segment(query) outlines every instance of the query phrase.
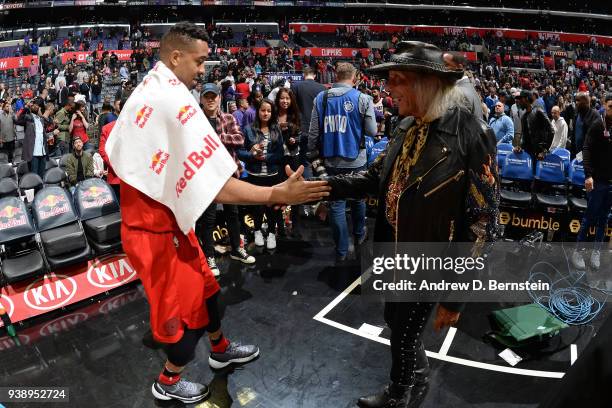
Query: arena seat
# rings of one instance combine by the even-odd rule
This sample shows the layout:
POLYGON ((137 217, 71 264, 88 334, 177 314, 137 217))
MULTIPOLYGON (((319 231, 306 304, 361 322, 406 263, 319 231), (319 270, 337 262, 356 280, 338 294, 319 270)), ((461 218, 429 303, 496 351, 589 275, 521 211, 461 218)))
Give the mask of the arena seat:
POLYGON ((567 177, 568 173, 570 165, 570 159, 571 155, 570 151, 564 148, 556 148, 556 149, 552 151, 552 154, 559 156, 563 161, 566 175, 567 177))
POLYGON ((19 163, 19 164, 17 167, 17 173, 19 177, 20 177, 26 174, 30 171, 29 168, 28 162, 23 161, 19 163))
POLYGON ((51 159, 49 160, 47 160, 46 163, 45 169, 46 171, 50 169, 58 166, 58 164, 55 160, 51 159))
POLYGON ((375 144, 374 145, 371 150, 368 160, 369 163, 371 163, 377 158, 379 154, 387 148, 388 143, 388 139, 385 137, 375 144))
POLYGON ((513 151, 513 147, 512 144, 508 143, 501 143, 497 145, 497 162, 500 174, 501 174, 502 171, 504 166, 506 157, 513 151))
POLYGON ((558 209, 567 209, 568 202, 567 197, 567 180, 565 174, 565 166, 562 158, 555 154, 548 154, 541 160, 537 161, 536 166, 536 171, 534 188, 536 192, 535 196, 537 204, 547 207, 554 207, 558 209))
POLYGON ((8 178, 12 178, 16 181, 17 179, 15 171, 12 165, 11 165, 7 163, 0 163, 0 179, 8 178))
POLYGON ((4 178, 0 180, 0 198, 5 197, 19 197, 19 189, 16 181, 11 178, 4 178))
POLYGON ((43 182, 39 175, 35 173, 27 173, 19 178, 19 189, 21 195, 25 195, 25 191, 32 189, 36 192, 40 190, 43 186, 43 182))
POLYGON ((66 182, 67 178, 66 172, 61 167, 54 166, 46 171, 44 175, 43 182, 45 187, 50 186, 56 186, 65 187, 66 182))
POLYGON ((569 169, 569 181, 571 188, 571 192, 569 198, 570 208, 576 212, 581 213, 585 211, 587 207, 586 194, 585 185, 584 187, 585 176, 583 162, 576 159, 571 161, 569 169))
POLYGON ((62 156, 61 157, 58 163, 58 166, 64 169, 66 168, 66 162, 71 155, 71 153, 67 153, 62 156))
POLYGON ((74 192, 74 203, 80 215, 88 240, 96 253, 101 254, 117 251, 121 249, 121 217, 119 204, 111 187, 103 180, 96 178, 91 178, 78 183, 74 192))
POLYGON ((533 160, 529 154, 523 151, 519 153, 510 152, 506 157, 501 175, 502 180, 508 181, 500 191, 501 200, 503 205, 511 207, 526 208, 531 204, 532 198, 531 188, 533 179, 532 160, 533 160))
POLYGON ((27 207, 23 201, 16 197, 5 197, 0 200, 0 268, 2 272, 3 282, 9 284, 21 281, 44 273, 46 270, 39 244, 36 239, 36 229, 27 207))
POLYGON ((57 186, 49 186, 42 189, 36 194, 32 207, 35 222, 39 232, 44 256, 51 271, 73 264, 87 261, 91 255, 91 249, 88 243, 81 223, 73 206, 71 197, 67 190, 57 186))

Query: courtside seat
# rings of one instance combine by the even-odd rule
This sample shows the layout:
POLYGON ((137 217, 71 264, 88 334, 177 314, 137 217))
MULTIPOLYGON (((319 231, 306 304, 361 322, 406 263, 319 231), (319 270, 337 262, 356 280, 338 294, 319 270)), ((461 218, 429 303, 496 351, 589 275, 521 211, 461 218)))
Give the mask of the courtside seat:
POLYGON ((564 165, 564 170, 566 175, 566 177, 569 170, 570 164, 570 160, 571 154, 569 150, 564 148, 557 148, 552 151, 552 154, 559 156, 562 160, 564 165))
POLYGON ((531 185, 533 181, 532 159, 530 155, 524 151, 519 153, 510 152, 506 155, 502 171, 501 170, 502 187, 500 190, 501 201, 502 205, 509 207, 525 208, 531 206, 532 198, 531 185))
POLYGON ((500 197, 505 201, 517 204, 525 205, 525 206, 529 205, 532 199, 532 194, 527 192, 521 191, 516 191, 501 189, 500 192, 500 197))
POLYGON ((571 207, 580 211, 585 211, 587 207, 587 201, 586 199, 572 196, 571 195, 569 199, 570 205, 571 207))
POLYGON ((74 192, 74 201, 82 222, 89 242, 97 254, 101 254, 119 251, 121 250, 121 216, 118 201, 111 187, 103 180, 96 178, 92 178, 83 181, 78 184, 74 192))
POLYGON ((562 158, 555 154, 547 154, 544 159, 538 161, 536 165, 535 186, 536 192, 536 203, 545 207, 555 207, 561 209, 566 209, 568 204, 567 193, 567 181, 565 173, 565 166, 562 158))
POLYGON ((512 144, 508 143, 501 143, 497 145, 497 161, 499 172, 501 173, 505 164, 505 160, 508 155, 513 152, 513 148, 512 144))
POLYGON ((579 214, 583 213, 587 207, 586 192, 584 183, 585 181, 585 176, 583 162, 576 159, 571 161, 569 171, 569 177, 568 177, 571 188, 571 193, 569 198, 570 208, 575 212, 579 214))
POLYGON ((83 228, 72 203, 72 198, 66 189, 56 186, 49 186, 42 189, 36 194, 32 207, 35 222, 39 230, 44 256, 50 269, 54 270, 77 263, 85 262, 92 256, 91 249, 86 238, 83 228))
POLYGON ((19 188, 21 196, 26 195, 26 190, 34 190, 35 193, 39 191, 43 186, 43 181, 38 174, 34 173, 27 173, 20 177, 19 182, 19 188))
POLYGON ((67 176, 65 170, 57 166, 53 166, 46 171, 44 175, 43 182, 45 187, 48 186, 57 186, 64 187, 67 180, 67 176))
POLYGON ((17 173, 20 179, 23 175, 24 175, 30 172, 30 171, 28 163, 29 162, 21 161, 17 167, 17 173))
POLYGON ((7 163, 0 163, 0 179, 8 178, 12 178, 16 181, 17 180, 16 173, 12 165, 7 163))
POLYGON ((561 207, 565 208, 568 204, 568 200, 567 197, 559 195, 550 195, 538 193, 536 196, 536 200, 538 204, 549 207, 561 207))
POLYGON ((0 180, 0 198, 10 196, 15 197, 19 197, 19 189, 17 184, 14 179, 10 178, 5 178, 0 180))
POLYGON ((46 270, 39 243, 37 239, 35 225, 25 203, 17 197, 5 197, 0 200, 0 267, 3 284, 10 284, 44 274, 46 270))

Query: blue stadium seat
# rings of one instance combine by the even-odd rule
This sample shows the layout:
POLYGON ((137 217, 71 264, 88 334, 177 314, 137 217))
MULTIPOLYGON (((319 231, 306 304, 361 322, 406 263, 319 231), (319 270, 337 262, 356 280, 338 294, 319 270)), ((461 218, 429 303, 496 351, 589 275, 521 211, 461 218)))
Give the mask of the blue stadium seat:
POLYGON ((508 143, 501 143, 497 145, 497 161, 500 174, 504 166, 506 157, 513 151, 513 147, 512 144, 508 143))
POLYGON ((384 137, 372 147, 372 149, 368 158, 368 162, 371 163, 377 158, 379 154, 385 150, 386 150, 388 143, 388 138, 384 137))
POLYGON ((556 149, 552 151, 552 154, 559 156, 563 161, 565 168, 565 169, 566 177, 568 172, 570 164, 570 158, 571 156, 570 151, 564 148, 556 148, 556 149))
POLYGON ((500 191, 501 201, 503 206, 515 208, 525 208, 530 206, 532 199, 532 195, 531 191, 533 178, 532 157, 524 151, 519 153, 510 152, 506 157, 501 174, 502 182, 506 181, 500 191))
POLYGON ((567 195, 567 181, 563 159, 559 156, 555 154, 548 154, 541 160, 537 161, 536 166, 536 174, 535 176, 536 182, 534 186, 536 191, 536 203, 548 208, 553 207, 557 209, 566 209, 568 204, 567 195))
POLYGON ((533 181, 533 169, 532 165, 533 159, 529 154, 523 151, 519 153, 510 152, 506 157, 501 175, 502 178, 515 181, 533 181))
POLYGON ((583 213, 587 209, 586 192, 584 184, 585 176, 583 162, 576 159, 571 161, 569 168, 569 182, 571 186, 571 193, 569 197, 570 208, 575 212, 579 214, 583 213))

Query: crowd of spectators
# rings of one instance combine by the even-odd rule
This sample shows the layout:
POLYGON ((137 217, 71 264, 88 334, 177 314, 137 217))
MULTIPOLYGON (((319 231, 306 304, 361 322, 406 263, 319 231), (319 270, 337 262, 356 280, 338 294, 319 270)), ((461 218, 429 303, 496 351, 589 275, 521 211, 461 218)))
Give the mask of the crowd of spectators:
MULTIPOLYGON (((76 30, 64 42, 69 48, 52 48, 50 54, 40 56, 40 63, 18 70, 0 72, 0 98, 15 116, 33 103, 37 103, 50 119, 47 124, 49 153, 61 155, 71 151, 75 133, 83 143, 85 150, 94 149, 101 126, 107 121, 109 114, 117 115, 119 102, 127 98, 144 74, 157 60, 156 50, 145 45, 157 38, 147 29, 136 25, 129 33, 119 32, 127 48, 133 48, 131 61, 120 61, 118 56, 100 46, 99 39, 106 36, 113 37, 118 32, 105 32, 96 29, 76 30), (97 43, 94 50, 81 64, 74 60, 63 64, 60 53, 78 44, 79 49, 97 43), (18 85, 12 88, 6 85, 8 78, 18 85)), ((489 122, 495 117, 501 100, 503 113, 509 114, 515 98, 523 90, 531 91, 536 101, 540 101, 548 118, 554 120, 557 110, 568 126, 568 138, 571 142, 575 126, 576 109, 575 96, 577 92, 588 92, 591 107, 602 110, 605 91, 610 89, 610 81, 605 74, 577 67, 570 58, 563 58, 555 70, 525 70, 499 65, 496 56, 504 51, 548 56, 552 47, 575 52, 576 57, 604 58, 604 62, 611 63, 609 51, 592 44, 588 47, 542 40, 506 40, 495 37, 437 36, 413 32, 386 34, 375 34, 364 31, 341 31, 336 34, 350 45, 366 45, 360 42, 375 40, 384 41, 392 47, 398 40, 415 39, 434 43, 442 48, 454 51, 470 49, 470 45, 482 45, 488 50, 478 62, 465 63, 469 70, 468 75, 483 103, 483 118, 489 122)), ((252 111, 258 98, 276 96, 280 88, 291 88, 290 80, 273 80, 270 74, 281 72, 300 72, 307 66, 312 67, 319 82, 329 86, 335 79, 335 59, 300 55, 299 50, 283 44, 278 48, 268 48, 267 54, 257 54, 247 47, 241 47, 238 52, 231 53, 225 47, 233 41, 228 36, 229 30, 209 25, 211 58, 219 63, 208 70, 200 85, 192 92, 199 102, 202 85, 207 82, 218 84, 220 91, 221 109, 229 113, 252 111)), ((379 138, 389 133, 389 118, 394 110, 384 90, 385 82, 367 75, 368 67, 389 59, 389 49, 373 49, 366 57, 358 53, 350 60, 359 70, 355 86, 363 92, 374 95, 379 107, 379 138)), ((19 150, 23 133, 16 124, 15 143, 10 143, 11 135, 3 138, 3 149, 12 159, 12 149, 19 150)), ((260 37, 255 30, 248 32, 246 45, 260 37)))

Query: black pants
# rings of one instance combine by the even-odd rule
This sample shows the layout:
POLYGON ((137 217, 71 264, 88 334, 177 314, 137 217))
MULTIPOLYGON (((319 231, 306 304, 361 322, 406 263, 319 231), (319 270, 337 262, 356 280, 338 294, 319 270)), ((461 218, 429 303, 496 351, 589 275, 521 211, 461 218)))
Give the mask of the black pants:
MULTIPOLYGON (((254 227, 255 231, 261 230, 261 228, 263 221, 263 215, 265 211, 268 227, 268 231, 271 233, 276 233, 277 228, 283 228, 282 218, 282 214, 280 210, 274 210, 273 207, 267 206, 252 206, 252 213, 254 221, 254 227)), ((249 175, 247 181, 252 184, 259 186, 272 186, 278 183, 278 176, 274 176, 264 177, 249 175)))
POLYGON ((114 192, 118 202, 120 202, 120 184, 110 184, 110 185, 114 192))
POLYGON ((410 303, 389 302, 385 304, 384 319, 391 330, 391 342, 392 364, 390 379, 394 384, 407 386, 414 385, 416 378, 417 370, 421 371, 428 366, 427 359, 421 340, 424 329, 435 303, 410 303))
POLYGON ((15 141, 11 141, 9 142, 4 142, 0 148, 0 152, 7 154, 8 162, 11 163, 13 162, 13 158, 15 147, 15 141))
POLYGON ((33 156, 31 161, 29 162, 28 163, 29 171, 37 174, 42 178, 40 179, 44 179, 44 175, 46 170, 46 163, 47 161, 45 156, 33 156))
POLYGON ((221 325, 218 307, 218 297, 219 291, 206 301, 209 323, 206 327, 195 329, 191 329, 185 328, 183 336, 178 342, 169 344, 166 350, 169 362, 180 367, 184 366, 192 360, 195 356, 195 350, 198 342, 205 332, 212 333, 220 329, 221 325))
MULTIPOLYGON (((213 235, 216 224, 217 203, 212 203, 204 212, 196 224, 196 233, 202 242, 203 251, 207 257, 214 257, 214 240, 213 235)), ((236 251, 240 246, 240 223, 238 213, 238 207, 235 205, 224 204, 223 207, 228 233, 230 240, 232 251, 236 251)))

